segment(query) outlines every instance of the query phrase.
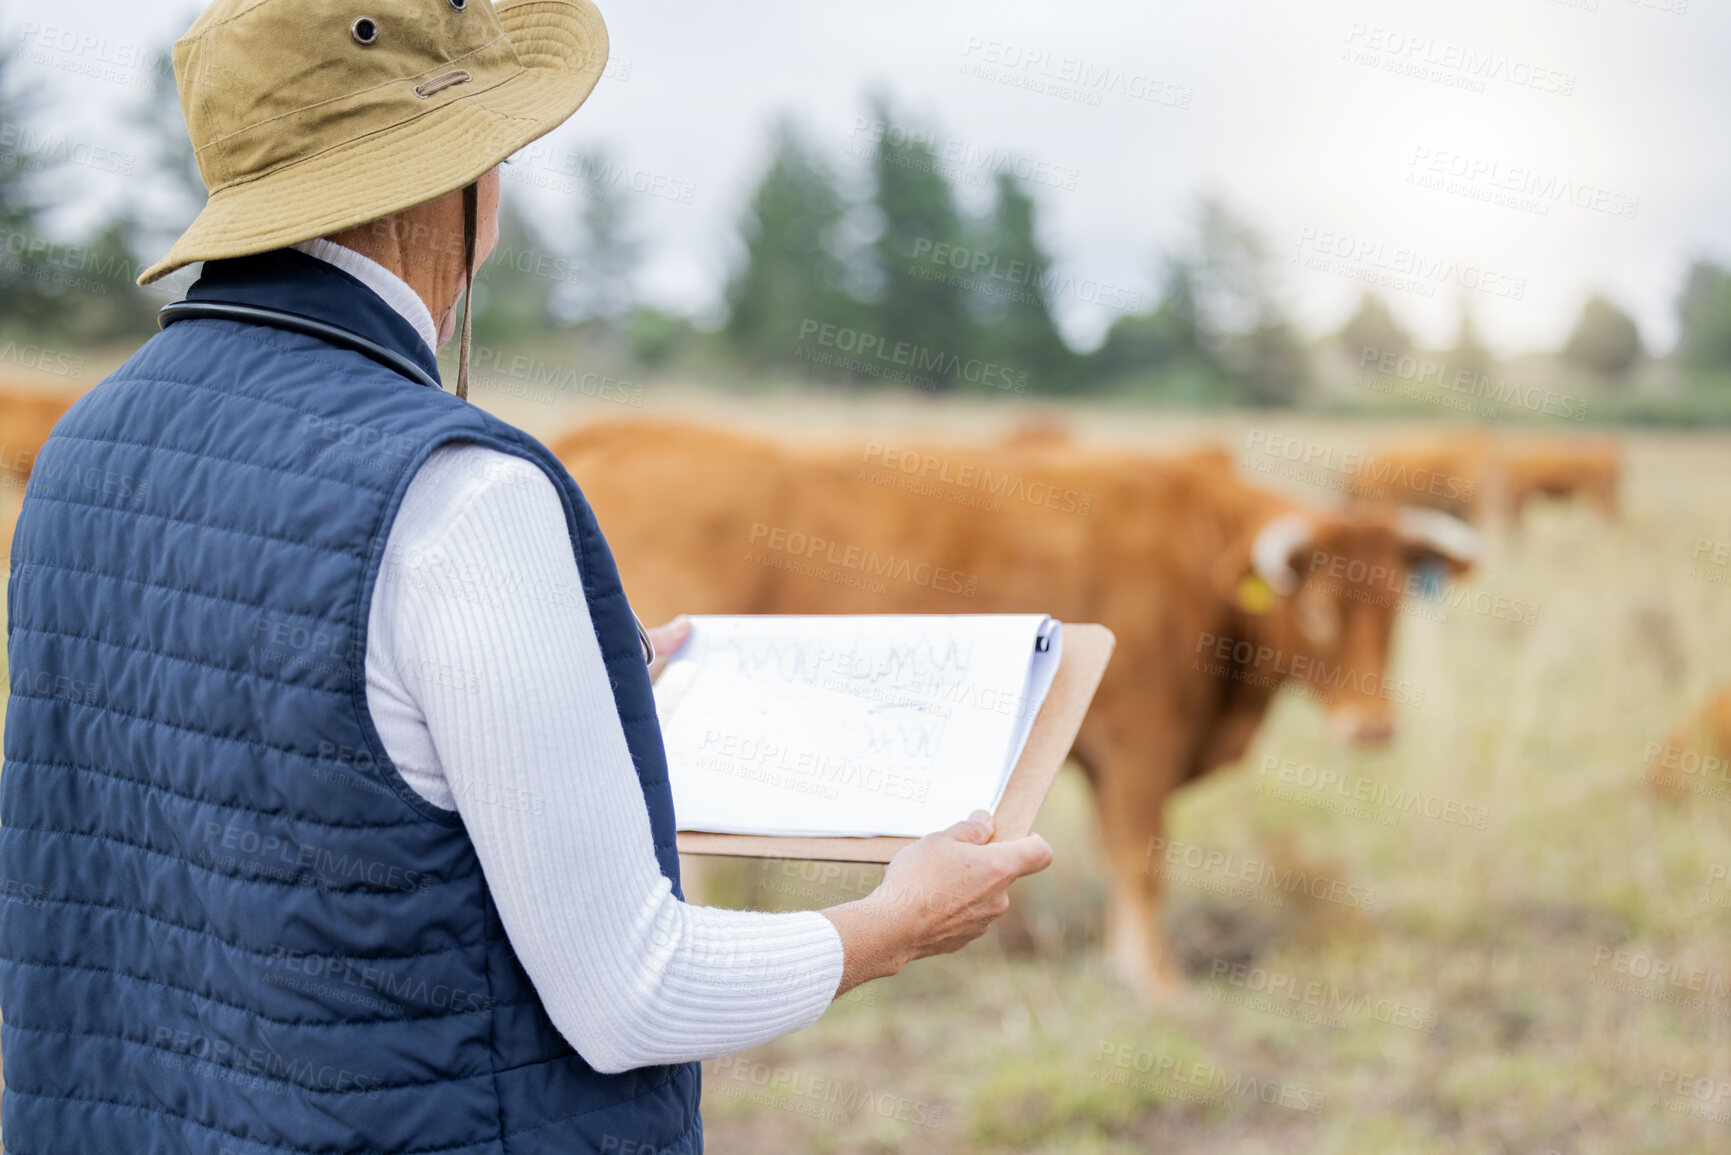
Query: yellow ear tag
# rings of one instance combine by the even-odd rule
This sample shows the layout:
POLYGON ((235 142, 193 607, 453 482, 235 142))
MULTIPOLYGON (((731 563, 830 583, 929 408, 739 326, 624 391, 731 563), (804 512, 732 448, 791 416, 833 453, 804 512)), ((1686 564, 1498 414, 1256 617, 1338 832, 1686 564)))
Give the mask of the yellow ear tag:
POLYGON ((1268 612, 1273 606, 1277 598, 1275 590, 1258 574, 1252 572, 1244 575, 1238 584, 1236 592, 1237 603, 1240 608, 1252 614, 1262 614, 1268 612))

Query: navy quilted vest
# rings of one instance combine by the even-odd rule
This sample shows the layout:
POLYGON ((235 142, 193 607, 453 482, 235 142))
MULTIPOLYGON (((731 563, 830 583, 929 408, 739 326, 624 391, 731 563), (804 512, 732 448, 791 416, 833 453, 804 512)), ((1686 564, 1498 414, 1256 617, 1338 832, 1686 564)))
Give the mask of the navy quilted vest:
MULTIPOLYGON (((463 824, 414 794, 385 755, 366 707, 363 656, 374 579, 437 581, 455 596, 586 597, 649 811, 661 870, 679 888, 670 789, 639 639, 610 554, 585 501, 555 457, 527 435, 352 350, 276 327, 202 318, 170 325, 70 410, 38 456, 16 532, 8 597, 9 681, 0 800, 0 979, 7 1155, 278 1155, 285 1152, 681 1155, 702 1150, 696 1063, 599 1075, 558 1034, 510 947, 463 824), (563 493, 583 590, 517 588, 507 559, 491 574, 416 573, 418 560, 385 557, 382 546, 406 486, 428 452, 453 439, 483 443, 539 464, 563 493)), ((293 251, 210 264, 190 296, 276 308, 340 325, 438 372, 412 327, 349 275, 293 251)))

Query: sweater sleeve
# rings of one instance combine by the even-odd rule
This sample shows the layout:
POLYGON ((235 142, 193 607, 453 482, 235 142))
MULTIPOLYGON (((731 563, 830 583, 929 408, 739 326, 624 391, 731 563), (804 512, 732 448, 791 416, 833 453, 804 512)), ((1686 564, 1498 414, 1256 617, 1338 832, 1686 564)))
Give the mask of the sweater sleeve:
POLYGON ((831 1002, 842 975, 843 951, 835 926, 822 914, 741 912, 691 906, 676 899, 654 856, 650 824, 585 599, 558 495, 549 479, 530 463, 484 447, 464 444, 435 450, 412 480, 391 530, 370 613, 366 660, 368 701, 388 753, 417 792, 463 817, 511 943, 555 1025, 586 1061, 602 1072, 727 1055, 811 1024, 831 1002))

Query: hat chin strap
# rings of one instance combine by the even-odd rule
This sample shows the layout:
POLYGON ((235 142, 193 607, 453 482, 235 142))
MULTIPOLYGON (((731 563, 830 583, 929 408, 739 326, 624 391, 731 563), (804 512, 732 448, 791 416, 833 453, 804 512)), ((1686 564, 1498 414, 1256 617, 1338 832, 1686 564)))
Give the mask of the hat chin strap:
POLYGON ((478 236, 478 181, 463 188, 465 244, 464 298, 456 392, 459 398, 467 400, 470 353, 474 271, 478 236))

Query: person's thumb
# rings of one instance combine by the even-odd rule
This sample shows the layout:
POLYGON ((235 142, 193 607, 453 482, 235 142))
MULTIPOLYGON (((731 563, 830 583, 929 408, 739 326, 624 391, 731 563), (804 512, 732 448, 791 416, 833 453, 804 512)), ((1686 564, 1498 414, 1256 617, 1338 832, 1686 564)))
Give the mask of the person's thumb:
POLYGON ((995 828, 993 817, 989 812, 982 809, 973 812, 968 819, 956 823, 945 832, 956 840, 976 844, 985 844, 991 841, 995 828))
POLYGON ((994 848, 1008 859, 1017 877, 1042 871, 1050 865, 1053 859, 1053 851, 1044 838, 1038 834, 1030 834, 1023 837, 995 844, 994 848))
POLYGON ((658 652, 670 655, 682 646, 691 633, 691 623, 688 615, 682 614, 663 625, 649 631, 658 652))

